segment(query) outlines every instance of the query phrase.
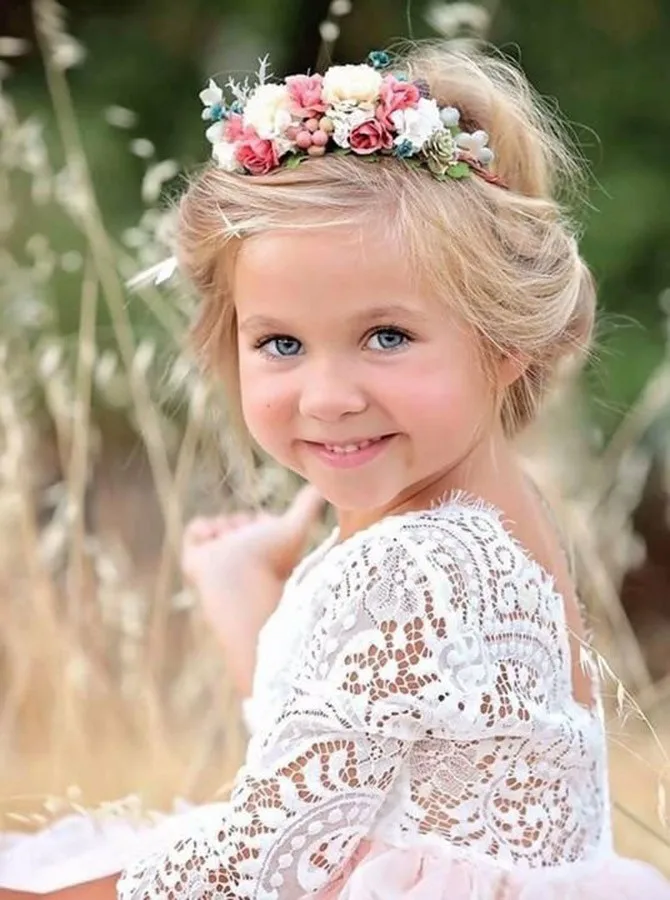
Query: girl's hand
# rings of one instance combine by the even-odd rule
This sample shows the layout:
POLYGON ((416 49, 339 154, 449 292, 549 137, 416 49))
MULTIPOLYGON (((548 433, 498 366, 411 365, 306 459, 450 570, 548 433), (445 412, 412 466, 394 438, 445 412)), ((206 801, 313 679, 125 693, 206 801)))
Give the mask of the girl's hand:
POLYGON ((220 574, 229 574, 228 566, 234 562, 237 574, 244 568, 262 569, 282 581, 286 580, 303 555, 311 529, 317 520, 325 501, 314 487, 307 485, 299 491, 286 511, 280 515, 262 512, 240 512, 212 517, 200 517, 191 521, 185 530, 182 549, 182 570, 185 577, 196 589, 209 587, 212 566, 218 564, 220 574))
POLYGON ((181 566, 185 578, 199 594, 205 615, 219 637, 240 690, 245 694, 250 684, 256 640, 259 631, 278 603, 286 580, 303 555, 311 530, 324 504, 324 498, 310 485, 300 490, 287 510, 282 514, 243 512, 193 520, 186 528, 183 539, 181 566))

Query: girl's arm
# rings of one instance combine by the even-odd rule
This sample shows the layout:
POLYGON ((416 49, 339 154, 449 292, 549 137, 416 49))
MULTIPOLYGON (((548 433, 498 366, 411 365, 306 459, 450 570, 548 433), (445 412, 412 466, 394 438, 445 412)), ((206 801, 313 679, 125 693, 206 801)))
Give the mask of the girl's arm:
POLYGON ((239 598, 239 612, 234 616, 218 618, 210 614, 209 618, 225 657, 226 667, 238 694, 242 699, 251 696, 256 660, 256 648, 259 632, 263 625, 266 617, 259 617, 245 609, 245 603, 249 605, 249 598, 254 598, 255 608, 273 609, 277 604, 284 587, 284 581, 274 577, 270 572, 260 569, 255 571, 239 570, 234 588, 235 596, 239 598))
POLYGON ((186 580, 195 588, 200 598, 202 611, 216 634, 227 662, 229 671, 239 695, 247 698, 251 692, 255 667, 256 645, 259 631, 278 604, 286 581, 302 557, 312 529, 323 506, 324 498, 309 484, 297 493, 287 510, 281 515, 266 513, 240 514, 193 520, 184 533, 181 567, 186 580))
MULTIPOLYGON (((230 900, 291 900, 318 891, 337 876, 369 833, 415 744, 434 724, 445 676, 442 658, 446 635, 460 621, 450 606, 469 582, 458 561, 445 552, 441 533, 420 543, 412 531, 385 540, 364 543, 346 555, 324 582, 314 603, 325 604, 321 622, 306 635, 309 642, 284 675, 290 685, 276 706, 260 709, 253 750, 239 774, 230 801, 224 810, 203 806, 177 840, 133 864, 121 877, 118 887, 120 900, 213 899, 224 895, 230 900), (435 588, 423 559, 429 539, 434 545, 433 556, 440 561, 435 588)), ((465 700, 453 689, 450 704, 465 700)), ((306 597, 303 614, 307 617, 312 606, 306 597)), ((290 626, 305 627, 299 620, 290 626)))
POLYGON ((35 900, 39 898, 43 900, 117 900, 116 886, 120 873, 108 877, 52 892, 45 894, 37 894, 33 892, 18 891, 0 888, 0 900, 35 900))

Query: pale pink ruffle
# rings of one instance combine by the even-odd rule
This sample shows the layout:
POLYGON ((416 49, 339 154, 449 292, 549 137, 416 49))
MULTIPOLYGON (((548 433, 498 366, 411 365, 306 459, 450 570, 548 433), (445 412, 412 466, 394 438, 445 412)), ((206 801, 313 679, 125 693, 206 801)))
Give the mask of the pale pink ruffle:
MULTIPOLYGON (((0 888, 39 894, 52 892, 116 874, 137 858, 179 839, 193 817, 196 824, 203 819, 201 809, 176 799, 173 813, 160 816, 157 822, 132 822, 120 817, 107 816, 99 819, 82 815, 67 815, 40 831, 32 834, 0 832, 0 888)), ((223 816, 227 804, 210 804, 207 808, 208 814, 217 817, 223 816)))
POLYGON ((306 895, 299 900, 353 900, 670 900, 670 881, 648 864, 614 855, 591 863, 577 863, 553 868, 515 869, 505 870, 486 859, 469 860, 457 856, 446 846, 420 844, 414 847, 396 848, 365 842, 359 849, 343 875, 331 885, 315 894, 306 895))

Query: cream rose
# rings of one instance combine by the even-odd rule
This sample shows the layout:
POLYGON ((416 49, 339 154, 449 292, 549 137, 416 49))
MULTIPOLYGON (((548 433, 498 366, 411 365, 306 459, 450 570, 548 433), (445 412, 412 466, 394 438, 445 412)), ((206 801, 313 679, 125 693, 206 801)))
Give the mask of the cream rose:
POLYGON ((360 103, 372 103, 379 98, 382 81, 382 74, 367 64, 362 64, 354 65, 332 66, 324 75, 322 90, 322 96, 326 103, 333 105, 344 102, 360 103))
POLYGON ((273 139, 277 137, 291 124, 292 118, 289 108, 290 102, 290 96, 286 86, 274 84, 264 84, 258 86, 248 98, 244 111, 244 126, 252 126, 260 137, 264 139, 273 139))

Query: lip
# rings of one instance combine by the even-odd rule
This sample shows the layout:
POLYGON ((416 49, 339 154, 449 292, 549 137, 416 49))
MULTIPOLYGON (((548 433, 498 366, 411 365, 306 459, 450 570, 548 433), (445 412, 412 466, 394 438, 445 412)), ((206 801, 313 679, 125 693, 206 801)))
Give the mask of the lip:
MULTIPOLYGON (((359 443, 365 440, 373 440, 372 444, 360 450, 347 453, 340 453, 329 450, 324 443, 305 441, 305 445, 323 462, 334 468, 347 469, 357 467, 368 463, 381 454, 396 435, 391 433, 377 438, 362 438, 357 441, 346 442, 353 444, 359 443)), ((345 443, 337 443, 330 446, 346 446, 345 443)))
POLYGON ((324 441, 317 441, 305 440, 304 443, 320 446, 331 446, 342 447, 350 445, 356 445, 368 441, 376 441, 393 436, 390 432, 386 434, 371 436, 361 436, 346 440, 332 441, 322 440, 324 441))

